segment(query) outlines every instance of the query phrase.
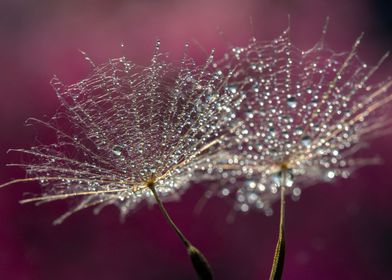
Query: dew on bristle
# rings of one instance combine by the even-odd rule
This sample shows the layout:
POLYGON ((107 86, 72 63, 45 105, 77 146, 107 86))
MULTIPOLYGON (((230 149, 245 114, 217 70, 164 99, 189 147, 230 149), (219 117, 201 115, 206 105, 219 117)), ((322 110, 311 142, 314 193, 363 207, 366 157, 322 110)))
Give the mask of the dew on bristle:
MULTIPOLYGON (((159 195, 168 200, 177 200, 190 185, 195 170, 211 170, 211 163, 207 160, 222 143, 222 139, 234 133, 234 125, 238 127, 236 116, 240 108, 244 95, 235 84, 226 83, 231 72, 215 68, 216 64, 214 49, 199 66, 185 51, 182 59, 178 62, 169 61, 167 55, 160 52, 161 41, 156 39, 155 48, 148 66, 137 65, 125 57, 114 58, 105 63, 93 67, 93 71, 88 77, 77 83, 65 87, 57 77, 51 81, 62 106, 49 122, 36 121, 51 129, 57 137, 56 145, 42 145, 18 151, 34 157, 33 161, 26 165, 28 176, 40 182, 44 186, 42 196, 26 201, 53 201, 59 199, 78 198, 74 207, 56 221, 60 222, 73 213, 89 206, 101 207, 112 204, 118 206, 122 216, 126 215, 144 201, 152 202, 151 192, 147 186, 147 182, 154 181, 154 187, 159 195)), ((230 189, 221 191, 223 196, 229 196, 230 189)), ((190 48, 187 42, 185 49, 190 48)))
POLYGON ((331 182, 340 177, 348 178, 356 168, 375 163, 372 159, 356 159, 356 152, 363 147, 361 140, 366 136, 366 140, 386 128, 390 128, 390 122, 386 121, 385 110, 392 98, 391 93, 392 82, 390 79, 380 83, 370 84, 370 77, 378 68, 387 55, 383 56, 375 67, 365 65, 358 56, 357 51, 360 39, 356 40, 351 50, 343 53, 333 51, 324 44, 326 27, 321 38, 314 47, 306 51, 299 50, 290 40, 288 30, 274 40, 268 41, 251 40, 249 45, 231 48, 216 65, 217 69, 234 69, 234 74, 229 78, 227 92, 244 91, 246 97, 243 102, 241 116, 244 120, 234 139, 227 139, 227 148, 212 161, 211 177, 235 193, 239 211, 248 212, 247 204, 249 208, 262 209, 268 216, 273 212, 269 206, 279 198, 279 189, 283 182, 287 193, 296 201, 300 196, 303 189, 320 181, 331 182), (219 175, 226 172, 231 174, 231 182, 219 175), (282 168, 282 162, 286 163, 285 171, 282 168))

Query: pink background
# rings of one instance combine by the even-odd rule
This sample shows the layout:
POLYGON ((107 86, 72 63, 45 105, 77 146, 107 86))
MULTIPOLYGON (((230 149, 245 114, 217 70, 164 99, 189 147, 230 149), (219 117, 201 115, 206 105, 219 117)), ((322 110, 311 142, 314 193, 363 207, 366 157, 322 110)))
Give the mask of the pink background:
MULTIPOLYGON (((89 72, 90 68, 78 51, 85 50, 96 62, 103 62, 111 57, 124 55, 139 63, 145 63, 150 59, 156 37, 162 39, 162 51, 169 51, 176 57, 180 56, 185 41, 197 40, 207 51, 215 46, 220 54, 229 43, 244 44, 254 32, 258 39, 271 39, 287 27, 287 15, 291 15, 292 37, 297 46, 308 49, 318 39, 326 15, 331 17, 329 32, 327 38, 330 46, 340 51, 349 49, 357 36, 364 30, 365 36, 359 53, 368 63, 374 63, 386 50, 392 50, 392 5, 380 0, 267 0, 133 1, 90 1, 70 0, 66 1, 0 0, 0 182, 24 176, 23 170, 4 166, 7 162, 19 162, 20 156, 16 154, 6 154, 7 149, 28 147, 34 143, 37 133, 33 128, 23 126, 28 117, 52 116, 59 104, 49 84, 52 75, 56 74, 66 83, 76 82, 89 72), (249 16, 253 17, 253 31, 249 21, 249 16), (218 34, 218 26, 224 33, 223 37, 218 34)), ((40 192, 37 183, 15 185, 0 191, 0 279, 76 279, 196 279, 180 242, 166 224, 156 207, 151 210, 144 208, 130 216, 123 225, 119 222, 117 209, 109 206, 97 217, 87 210, 73 216, 59 227, 50 223, 66 209, 67 203, 58 202, 37 207, 18 203, 25 192, 40 192)), ((392 279, 392 190, 391 186, 392 154, 391 136, 385 136, 371 142, 369 153, 382 155, 384 165, 361 168, 350 180, 339 180, 334 185, 321 184, 305 191, 300 201, 287 203, 287 254, 285 279, 392 279)), ((199 216, 194 214, 193 207, 201 196, 204 186, 196 185, 186 193, 181 202, 166 205, 174 219, 187 235, 208 257, 215 271, 216 279, 267 279, 270 267, 277 234, 278 215, 269 218, 257 212, 238 216, 233 224, 226 223, 225 218, 231 208, 224 200, 212 199, 199 216)), ((383 65, 377 76, 381 78, 392 74, 392 58, 383 65)), ((193 52, 200 57, 201 51, 194 43, 193 52)))

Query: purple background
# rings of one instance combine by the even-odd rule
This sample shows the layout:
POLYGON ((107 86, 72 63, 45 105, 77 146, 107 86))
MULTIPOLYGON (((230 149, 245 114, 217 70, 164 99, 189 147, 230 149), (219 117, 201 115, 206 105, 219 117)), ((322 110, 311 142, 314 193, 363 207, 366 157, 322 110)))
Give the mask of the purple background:
MULTIPOLYGON (((366 33, 359 53, 368 63, 374 63, 386 50, 392 50, 392 6, 388 1, 362 0, 267 0, 133 1, 90 1, 70 0, 66 1, 0 0, 0 182, 24 176, 23 170, 4 166, 7 162, 19 162, 20 156, 16 154, 6 154, 7 149, 28 147, 34 143, 36 131, 23 125, 28 117, 51 116, 59 105, 48 82, 54 73, 67 83, 76 82, 89 72, 89 66, 77 50, 85 50, 96 62, 103 62, 108 58, 124 54, 138 63, 147 63, 153 50, 155 39, 160 37, 163 51, 170 51, 176 57, 180 56, 185 41, 195 39, 207 50, 217 46, 219 54, 231 42, 245 44, 253 32, 248 17, 253 16, 253 31, 259 39, 271 39, 287 27, 287 15, 291 14, 292 38, 299 47, 308 48, 318 39, 325 18, 328 14, 331 18, 327 39, 331 47, 341 51, 348 50, 361 31, 366 33), (218 35, 217 26, 224 31, 224 37, 218 35)), ((76 214, 59 226, 52 226, 51 222, 68 208, 66 202, 58 202, 37 207, 18 203, 24 192, 40 192, 37 183, 15 185, 0 191, 0 279, 119 279, 196 279, 181 243, 167 225, 156 207, 151 210, 144 208, 130 216, 123 225, 119 222, 117 209, 108 206, 99 216, 94 216, 89 209, 76 214)), ((331 185, 321 184, 305 191, 300 201, 287 203, 287 253, 285 279, 392 279, 392 208, 391 197, 392 147, 389 135, 371 142, 369 153, 382 155, 384 165, 365 167, 358 171, 348 180, 340 180, 331 185)), ((278 214, 269 218, 255 212, 245 215, 239 214, 233 224, 226 223, 225 219, 231 208, 224 200, 211 199, 199 216, 195 215, 193 208, 201 196, 203 186, 197 185, 185 194, 181 202, 166 205, 174 219, 187 235, 209 258, 217 279, 268 279, 277 234, 278 214)), ((392 74, 391 57, 384 65, 377 76, 382 78, 392 74)), ((194 55, 202 53, 194 43, 194 55)))

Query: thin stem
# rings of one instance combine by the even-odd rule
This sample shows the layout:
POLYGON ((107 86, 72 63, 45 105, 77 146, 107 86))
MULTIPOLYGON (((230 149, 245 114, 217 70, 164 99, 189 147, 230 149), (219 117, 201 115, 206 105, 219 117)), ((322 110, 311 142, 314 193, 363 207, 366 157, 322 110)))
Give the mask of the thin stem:
POLYGON ((194 268, 198 276, 198 280, 213 280, 212 270, 207 260, 203 254, 194 246, 190 242, 176 225, 171 218, 169 214, 163 204, 157 193, 154 183, 149 183, 148 186, 152 192, 161 212, 164 216, 166 220, 173 230, 174 230, 185 246, 190 257, 194 268))
POLYGON ((282 176, 281 189, 280 196, 281 194, 280 203, 280 214, 279 231, 279 235, 275 251, 270 277, 269 280, 280 280, 282 277, 284 264, 285 252, 285 236, 284 232, 285 212, 285 190, 287 174, 287 168, 282 168, 282 176))
POLYGON ((150 186, 149 185, 150 190, 151 190, 158 205, 160 209, 160 210, 169 224, 176 233, 181 240, 184 244, 187 249, 191 244, 189 241, 176 225, 172 219, 171 218, 163 204, 159 197, 157 193, 154 185, 150 186))

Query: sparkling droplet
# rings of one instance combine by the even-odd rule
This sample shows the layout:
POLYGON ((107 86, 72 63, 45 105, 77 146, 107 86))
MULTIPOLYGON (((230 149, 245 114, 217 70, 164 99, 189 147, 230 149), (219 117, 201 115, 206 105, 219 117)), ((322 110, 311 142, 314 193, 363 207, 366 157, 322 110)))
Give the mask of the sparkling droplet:
POLYGON ((264 207, 264 203, 260 200, 259 199, 256 203, 256 207, 259 209, 262 209, 264 207))
POLYGON ((251 180, 247 180, 246 182, 245 180, 245 185, 250 189, 254 189, 256 186, 257 185, 255 181, 251 180))
POLYGON ((257 194, 256 194, 252 192, 248 194, 247 197, 247 202, 250 204, 254 204, 257 200, 258 197, 257 194))
POLYGON ((230 192, 229 189, 225 188, 224 189, 223 188, 221 192, 223 196, 228 196, 230 192))
POLYGON ((259 183, 257 185, 257 189, 261 192, 265 191, 266 189, 266 188, 263 184, 259 183))
POLYGON ((122 147, 118 145, 114 145, 116 146, 113 146, 112 150, 113 154, 117 156, 121 156, 122 152, 122 147))
POLYGON ((230 93, 235 94, 237 91, 237 87, 234 85, 229 85, 227 88, 227 89, 230 93))
POLYGON ((302 135, 303 131, 304 130, 300 127, 296 127, 298 128, 295 128, 294 135, 302 135))
POLYGON ((301 140, 301 144, 306 147, 309 147, 311 144, 311 139, 308 135, 304 135, 306 136, 303 136, 301 140))
POLYGON ((248 212, 249 210, 249 206, 246 204, 242 204, 240 207, 241 211, 244 212, 248 212))
POLYGON ((296 188, 293 189, 293 195, 297 197, 301 195, 301 189, 296 187, 296 188))
MULTIPOLYGON (((294 183, 294 177, 291 170, 289 169, 284 172, 286 172, 285 181, 284 183, 285 187, 292 187, 294 183)), ((281 186, 281 184, 283 180, 283 171, 281 171, 274 173, 272 176, 272 180, 276 187, 277 185, 277 187, 281 186)))
POLYGON ((250 119, 252 119, 254 116, 254 114, 252 110, 249 110, 245 112, 246 117, 250 119))
POLYGON ((295 97, 291 96, 287 98, 287 103, 290 108, 296 108, 297 106, 297 101, 295 97))
POLYGON ((326 175, 327 175, 328 180, 329 179, 333 179, 335 176, 335 172, 331 170, 329 170, 326 175))

